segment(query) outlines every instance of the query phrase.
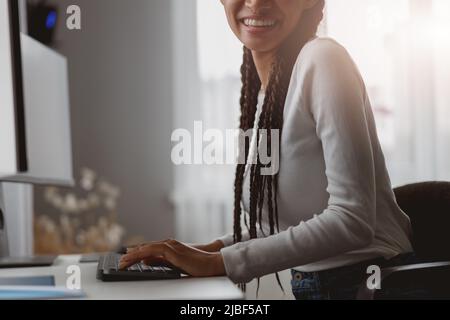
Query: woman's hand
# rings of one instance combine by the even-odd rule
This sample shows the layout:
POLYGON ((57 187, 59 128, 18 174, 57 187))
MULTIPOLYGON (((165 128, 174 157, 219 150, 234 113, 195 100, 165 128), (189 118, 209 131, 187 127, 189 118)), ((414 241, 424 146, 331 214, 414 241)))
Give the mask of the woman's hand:
MULTIPOLYGON (((207 244, 187 244, 188 246, 204 251, 212 253, 215 252, 219 252, 223 247, 224 249, 224 244, 221 240, 216 240, 212 242, 207 244)), ((137 247, 146 245, 146 243, 130 246, 127 249, 127 253, 128 253, 136 249, 137 247)))
POLYGON ((136 247, 129 248, 126 254, 121 257, 119 268, 123 269, 141 261, 147 264, 168 264, 173 266, 192 276, 198 277, 221 276, 226 274, 221 252, 208 252, 198 249, 175 240, 168 240, 140 245, 136 247))
POLYGON ((216 240, 216 241, 206 244, 199 244, 189 245, 200 250, 208 252, 219 252, 224 246, 223 242, 219 240, 216 240))

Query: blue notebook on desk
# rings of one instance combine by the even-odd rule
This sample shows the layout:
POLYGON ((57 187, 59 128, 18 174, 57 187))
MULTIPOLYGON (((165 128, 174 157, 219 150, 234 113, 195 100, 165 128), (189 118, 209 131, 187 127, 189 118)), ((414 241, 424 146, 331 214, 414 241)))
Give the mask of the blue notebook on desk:
POLYGON ((71 290, 63 288, 56 287, 40 286, 0 286, 0 300, 13 300, 48 299, 74 299, 86 297, 85 296, 84 292, 79 290, 71 290))
POLYGON ((80 290, 69 290, 65 288, 55 287, 55 281, 53 276, 35 276, 31 277, 6 277, 0 278, 0 300, 29 299, 73 299, 86 297, 85 296, 84 292, 80 290))
POLYGON ((54 287, 55 285, 55 281, 54 276, 49 275, 51 276, 36 276, 14 277, 0 277, 0 286, 49 286, 54 287))

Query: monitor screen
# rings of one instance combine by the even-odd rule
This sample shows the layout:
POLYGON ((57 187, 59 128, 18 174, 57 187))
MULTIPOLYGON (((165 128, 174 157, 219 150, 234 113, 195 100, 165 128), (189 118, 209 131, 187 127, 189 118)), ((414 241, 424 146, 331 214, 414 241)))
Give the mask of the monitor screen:
POLYGON ((0 0, 0 177, 7 175, 14 174, 27 170, 26 143, 22 80, 21 49, 20 40, 18 2, 13 0, 0 0))
POLYGON ((21 39, 25 109, 26 139, 28 162, 28 170, 24 172, 0 180, 39 184, 62 185, 73 185, 71 129, 70 119, 68 73, 67 59, 63 56, 32 38, 22 34, 21 39))

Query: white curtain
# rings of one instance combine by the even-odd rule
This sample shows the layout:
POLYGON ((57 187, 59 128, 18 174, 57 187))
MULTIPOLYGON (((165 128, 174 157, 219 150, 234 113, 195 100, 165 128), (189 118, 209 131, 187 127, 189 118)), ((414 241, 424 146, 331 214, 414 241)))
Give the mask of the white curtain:
MULTIPOLYGON (((237 124, 238 110, 239 76, 232 72, 224 75, 221 69, 218 75, 212 76, 205 67, 205 61, 228 61, 222 54, 223 60, 219 57, 229 46, 221 47, 224 27, 223 22, 214 21, 220 3, 207 0, 193 0, 189 1, 173 0, 174 22, 174 75, 175 83, 174 88, 175 96, 174 129, 182 128, 194 132, 194 121, 202 121, 203 131, 210 128, 224 130, 228 128, 235 128, 237 124), (210 30, 212 37, 205 39, 202 30, 210 30), (205 18, 197 20, 197 11, 203 13, 199 16, 205 18), (215 12, 203 11, 211 7, 215 12), (219 36, 213 30, 221 32, 219 36), (208 40, 209 45, 203 41, 208 40)), ((232 220, 232 187, 234 167, 230 166, 183 165, 175 167, 175 189, 173 194, 176 216, 176 235, 180 240, 190 242, 209 242, 214 238, 230 231, 232 220)), ((232 62, 229 70, 234 70, 232 62)))
MULTIPOLYGON (((450 0, 327 0, 326 17, 320 33, 334 38, 346 47, 358 65, 365 80, 373 106, 380 138, 394 186, 423 180, 450 180, 450 81, 450 0)), ((174 128, 185 128, 192 131, 194 120, 202 120, 204 128, 229 129, 237 127, 239 114, 238 104, 240 83, 239 67, 241 62, 242 47, 229 30, 220 1, 203 0, 179 1, 175 0, 174 11, 175 66, 174 70, 176 99, 174 128)), ((234 166, 218 166, 192 165, 177 167, 174 197, 177 215, 177 236, 186 241, 206 241, 231 230, 234 166)))
POLYGON ((393 184, 397 185, 426 180, 450 180, 450 146, 449 142, 450 98, 448 85, 450 76, 450 2, 446 0, 329 0, 327 4, 328 8, 328 34, 339 41, 348 49, 358 65, 366 82, 376 118, 378 130, 393 184), (352 14, 347 14, 351 8, 352 14))

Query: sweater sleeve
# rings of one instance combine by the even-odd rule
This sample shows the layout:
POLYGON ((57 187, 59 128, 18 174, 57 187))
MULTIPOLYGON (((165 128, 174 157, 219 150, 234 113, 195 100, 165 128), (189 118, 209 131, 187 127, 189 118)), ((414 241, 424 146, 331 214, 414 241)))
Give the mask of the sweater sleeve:
MULTIPOLYGON (((257 238, 263 238, 270 234, 270 228, 267 222, 266 221, 262 221, 262 229, 261 231, 260 223, 258 221, 256 226, 257 234, 257 238)), ((230 233, 215 239, 216 240, 220 240, 224 245, 225 248, 234 244, 234 240, 233 233, 230 233)), ((242 232, 242 242, 244 242, 250 240, 250 235, 248 230, 244 229, 242 232)))
POLYGON ((290 227, 284 231, 268 237, 239 243, 221 249, 227 274, 231 280, 237 283, 243 283, 264 275, 319 261, 368 246, 373 241, 376 217, 374 162, 368 122, 365 106, 366 93, 364 84, 356 67, 345 49, 332 40, 322 40, 305 48, 299 58, 301 63, 295 66, 293 76, 302 88, 292 88, 300 96, 303 104, 309 108, 315 122, 317 137, 321 140, 327 175, 329 199, 327 208, 322 212, 317 212, 313 218, 290 227))

